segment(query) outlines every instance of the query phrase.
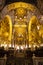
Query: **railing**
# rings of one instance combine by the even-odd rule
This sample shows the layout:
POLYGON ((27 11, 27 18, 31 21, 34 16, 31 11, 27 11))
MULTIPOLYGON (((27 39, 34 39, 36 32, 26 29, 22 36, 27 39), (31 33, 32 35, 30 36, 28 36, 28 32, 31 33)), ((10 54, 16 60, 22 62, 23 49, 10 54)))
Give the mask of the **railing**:
POLYGON ((0 65, 6 65, 6 58, 7 60, 6 56, 5 54, 5 56, 0 58, 0 65))
POLYGON ((33 55, 33 65, 43 65, 43 57, 35 57, 34 53, 33 55))

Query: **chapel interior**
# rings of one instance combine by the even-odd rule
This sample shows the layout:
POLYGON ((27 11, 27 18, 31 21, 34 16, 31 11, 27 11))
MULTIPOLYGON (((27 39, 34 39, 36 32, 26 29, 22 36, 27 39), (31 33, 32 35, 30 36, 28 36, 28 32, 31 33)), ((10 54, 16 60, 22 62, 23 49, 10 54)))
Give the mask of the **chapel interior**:
POLYGON ((0 0, 0 65, 43 65, 43 0, 0 0))

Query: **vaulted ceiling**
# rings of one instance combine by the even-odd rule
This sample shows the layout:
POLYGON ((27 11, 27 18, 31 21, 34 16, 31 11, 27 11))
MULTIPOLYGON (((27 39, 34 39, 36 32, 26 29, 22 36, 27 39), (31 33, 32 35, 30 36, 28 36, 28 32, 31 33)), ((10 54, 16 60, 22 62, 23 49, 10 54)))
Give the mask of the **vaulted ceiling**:
POLYGON ((34 5, 39 8, 40 11, 43 15, 43 0, 0 0, 0 10, 3 9, 3 6, 7 6, 5 5, 10 4, 14 2, 26 2, 34 5))

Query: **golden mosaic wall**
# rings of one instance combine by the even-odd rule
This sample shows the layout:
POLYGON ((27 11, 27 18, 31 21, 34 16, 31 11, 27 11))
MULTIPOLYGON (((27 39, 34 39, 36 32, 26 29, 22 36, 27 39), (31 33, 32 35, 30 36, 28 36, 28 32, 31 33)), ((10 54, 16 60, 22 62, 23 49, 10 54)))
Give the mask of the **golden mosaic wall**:
POLYGON ((43 43, 43 24, 41 24, 41 15, 37 8, 34 6, 30 4, 22 2, 15 2, 17 3, 13 3, 9 5, 8 5, 2 10, 1 15, 1 20, 3 21, 0 21, 0 41, 1 43, 3 39, 3 43, 8 43, 20 45, 27 45, 25 44, 29 45, 27 44, 35 45, 33 44, 38 45, 41 43, 43 43))

